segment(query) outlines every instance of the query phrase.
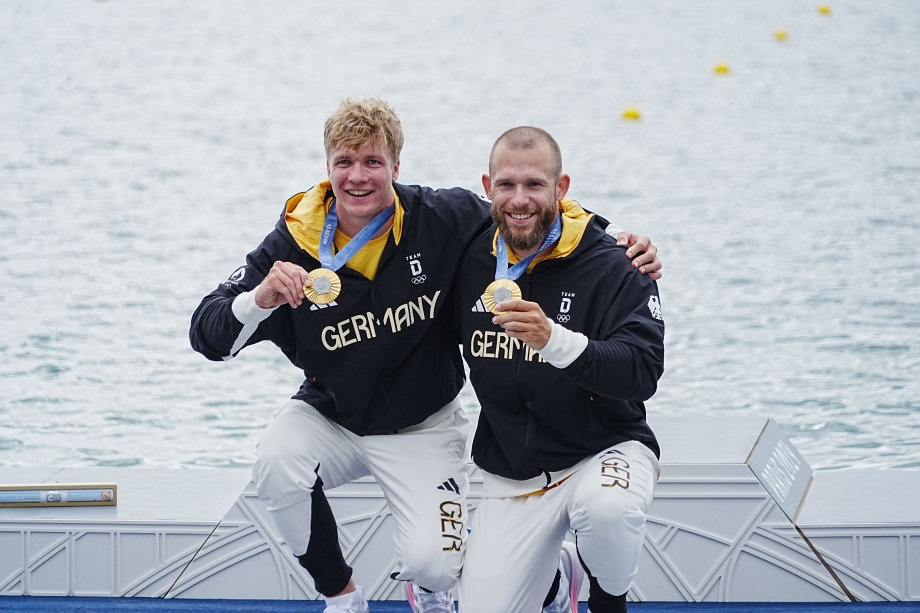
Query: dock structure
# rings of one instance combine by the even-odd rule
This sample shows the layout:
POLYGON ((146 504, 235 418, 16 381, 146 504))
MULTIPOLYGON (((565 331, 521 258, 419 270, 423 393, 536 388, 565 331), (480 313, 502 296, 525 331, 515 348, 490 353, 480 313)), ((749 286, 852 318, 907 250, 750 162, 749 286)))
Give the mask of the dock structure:
MULTIPOLYGON (((639 572, 629 596, 631 601, 748 602, 920 601, 920 472, 885 470, 813 471, 774 421, 757 416, 725 419, 665 418, 651 422, 662 445, 661 472, 648 519, 646 541, 639 572)), ((0 485, 109 482, 118 484, 117 506, 0 508, 0 599, 4 595, 264 599, 318 599, 311 581, 277 533, 245 469, 175 470, 100 468, 0 468, 0 485)), ((403 600, 405 591, 389 577, 395 564, 392 540, 393 522, 381 491, 373 479, 365 478, 326 493, 338 521, 341 546, 370 600, 403 600)), ((471 464, 470 513, 480 501, 481 477, 471 464)))

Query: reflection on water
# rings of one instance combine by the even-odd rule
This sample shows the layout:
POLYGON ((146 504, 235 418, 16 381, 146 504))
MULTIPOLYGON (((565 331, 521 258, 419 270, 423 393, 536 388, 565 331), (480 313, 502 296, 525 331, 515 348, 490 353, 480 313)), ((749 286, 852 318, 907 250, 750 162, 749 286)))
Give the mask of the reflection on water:
MULTIPOLYGON (((7 1, 0 8, 0 230, 0 465, 246 466, 253 460, 255 440, 276 407, 296 389, 300 376, 273 347, 255 347, 230 364, 210 364, 187 347, 187 321, 199 298, 227 276, 270 229, 286 197, 322 178, 322 122, 342 96, 380 95, 401 112, 407 135, 400 180, 477 189, 491 142, 504 128, 525 123, 546 127, 561 141, 575 199, 623 225, 654 237, 666 266, 660 292, 668 327, 667 372, 649 409, 658 422, 672 415, 760 414, 775 417, 814 467, 920 467, 920 129, 920 8, 908 0, 874 3, 840 0, 829 17, 793 0, 764 3, 710 0, 686 4, 658 1, 468 3, 446 6, 414 0, 396 3, 176 2, 7 1), (627 106, 641 110, 641 122, 620 118, 627 106), (730 65, 729 75, 712 74, 718 63, 730 65)), ((464 405, 475 411, 475 398, 465 391, 464 405)))

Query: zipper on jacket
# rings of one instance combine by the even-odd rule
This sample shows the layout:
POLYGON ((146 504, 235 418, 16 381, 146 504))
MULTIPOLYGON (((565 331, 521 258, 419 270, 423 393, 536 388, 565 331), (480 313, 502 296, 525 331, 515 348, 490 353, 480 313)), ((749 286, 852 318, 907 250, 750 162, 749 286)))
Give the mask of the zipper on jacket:
MULTIPOLYGON (((521 380, 521 371, 523 360, 523 356, 526 351, 526 345, 522 344, 525 350, 518 353, 515 374, 515 387, 524 407, 525 417, 524 442, 524 456, 530 465, 546 473, 547 479, 550 478, 549 473, 539 468, 531 459, 529 452, 529 440, 531 416, 531 412, 521 393, 521 389, 519 384, 521 380)), ((524 288, 522 290, 522 299, 528 299, 530 294, 531 276, 531 272, 526 272, 524 288)))
MULTIPOLYGON (((372 307, 376 318, 376 314, 380 312, 381 306, 377 290, 376 282, 372 279, 370 283, 372 307)), ((387 393, 385 385, 381 386, 382 393, 386 401, 389 412, 393 423, 392 432, 394 433, 398 431, 398 421, 387 393)), ((379 329, 384 331, 384 354, 388 354, 390 334, 382 324, 379 329)))

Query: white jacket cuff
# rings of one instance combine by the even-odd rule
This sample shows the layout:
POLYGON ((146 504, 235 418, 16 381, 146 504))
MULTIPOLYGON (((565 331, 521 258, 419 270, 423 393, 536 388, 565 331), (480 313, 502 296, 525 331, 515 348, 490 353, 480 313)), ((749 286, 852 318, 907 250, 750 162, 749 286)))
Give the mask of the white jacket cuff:
POLYGON ((274 307, 269 309, 263 309, 256 304, 255 298, 256 290, 239 294, 232 302, 232 311, 235 317, 243 324, 257 324, 268 318, 278 307, 274 307))
POLYGON ((549 363, 555 367, 561 369, 567 367, 578 358, 588 345, 588 338, 579 332, 572 331, 547 318, 551 327, 551 336, 545 347, 539 351, 540 355, 549 363))
POLYGON ((617 225, 613 223, 609 223, 605 231, 609 235, 617 239, 618 234, 624 230, 617 225))

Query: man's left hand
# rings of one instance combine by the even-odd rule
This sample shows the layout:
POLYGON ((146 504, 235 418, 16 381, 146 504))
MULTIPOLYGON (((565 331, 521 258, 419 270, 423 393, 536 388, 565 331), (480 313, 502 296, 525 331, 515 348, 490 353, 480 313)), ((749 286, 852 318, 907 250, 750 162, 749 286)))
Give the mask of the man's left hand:
POLYGON ((633 267, 643 274, 647 274, 651 280, 659 280, 662 276, 661 270, 662 264, 657 255, 657 248, 648 237, 623 231, 617 235, 617 245, 628 247, 626 254, 632 261, 633 267))
POLYGON ((550 322, 538 304, 520 299, 515 299, 497 304, 498 310, 507 312, 494 316, 492 322, 501 325, 510 337, 519 339, 531 348, 538 351, 544 348, 548 342, 552 331, 550 322))

